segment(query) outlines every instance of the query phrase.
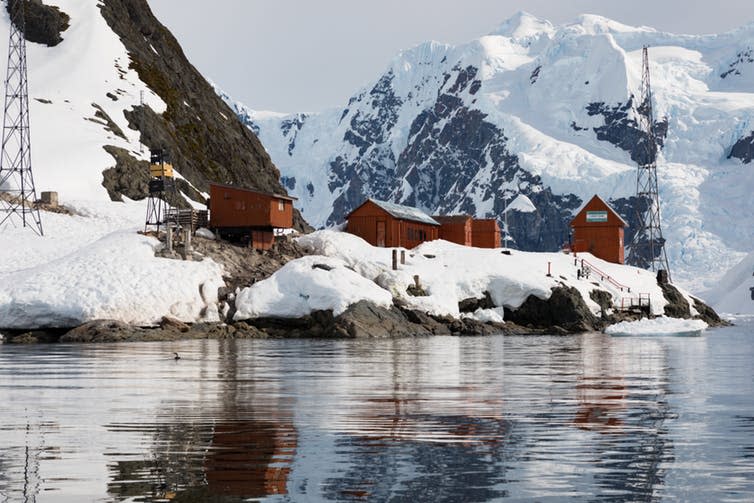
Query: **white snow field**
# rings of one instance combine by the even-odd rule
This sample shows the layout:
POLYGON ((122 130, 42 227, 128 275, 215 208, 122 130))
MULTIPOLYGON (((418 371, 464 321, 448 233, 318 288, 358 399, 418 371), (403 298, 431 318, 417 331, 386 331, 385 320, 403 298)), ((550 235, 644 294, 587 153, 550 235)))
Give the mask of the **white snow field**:
MULTIPOLYGON (((127 149, 135 158, 148 160, 148 148, 141 154, 139 147, 139 132, 129 128, 123 111, 138 106, 143 92, 144 103, 158 113, 164 113, 166 104, 141 81, 135 71, 129 68, 130 59, 123 45, 104 20, 96 1, 86 0, 56 0, 48 3, 57 6, 71 16, 70 27, 62 33, 63 42, 53 48, 34 43, 27 43, 28 78, 33 172, 37 191, 57 191, 62 200, 86 200, 109 201, 108 193, 102 186, 102 171, 115 165, 114 159, 102 148, 107 144, 127 149), (127 140, 105 130, 103 124, 95 116, 96 110, 92 104, 100 106, 125 135, 127 140), (117 98, 117 102, 107 96, 108 92, 117 98)), ((0 19, 0 71, 4 77, 10 21, 4 7, 0 19)))
POLYGON ((68 203, 85 217, 43 213, 47 235, 40 237, 23 228, 5 229, 0 236, 0 328, 11 329, 69 327, 93 320, 110 319, 142 326, 155 325, 164 316, 170 316, 185 322, 217 321, 217 289, 224 285, 221 266, 208 259, 198 262, 174 260, 154 257, 155 251, 160 244, 156 239, 137 234, 137 230, 142 229, 146 210, 145 204, 133 202, 123 203, 87 203, 68 203))
MULTIPOLYGON (((129 68, 130 60, 123 45, 107 25, 100 13, 98 2, 90 0, 55 0, 47 3, 57 5, 71 17, 70 26, 62 35, 65 41, 53 48, 33 43, 27 44, 32 152, 32 163, 37 192, 58 191, 61 204, 74 209, 78 216, 42 212, 45 237, 39 237, 29 230, 9 224, 0 230, 0 328, 66 327, 95 319, 114 319, 139 325, 152 325, 165 314, 189 322, 217 317, 216 301, 217 287, 223 285, 220 266, 208 260, 198 263, 161 259, 154 256, 157 240, 136 234, 144 225, 146 210, 144 202, 112 203, 102 184, 102 171, 115 165, 114 160, 103 148, 106 144, 124 148, 140 159, 148 159, 148 151, 139 154, 139 132, 129 129, 123 112, 139 104, 143 93, 144 102, 159 114, 165 111, 165 104, 129 68), (98 104, 125 134, 125 139, 108 132, 101 123, 93 122, 96 110, 92 104, 98 104)), ((0 61, 7 61, 8 16, 3 6, 0 22, 0 61)))
MULTIPOLYGON (((376 80, 358 91, 340 108, 306 116, 299 128, 289 126, 298 116, 244 111, 258 129, 260 138, 283 175, 297 181, 290 191, 298 198, 305 218, 314 226, 324 226, 334 201, 350 186, 334 185, 331 163, 338 158, 360 159, 360 147, 344 140, 354 117, 378 123, 380 143, 371 153, 396 160, 412 140, 411 124, 421 112, 434 108, 438 94, 447 88, 443 75, 455 76, 460 68, 478 67, 481 86, 477 92, 460 94, 464 106, 479 111, 504 131, 511 154, 517 155, 522 167, 539 176, 555 194, 576 194, 585 202, 597 193, 605 199, 634 195, 636 190, 636 164, 626 151, 598 138, 593 129, 603 125, 602 115, 590 115, 586 105, 601 102, 612 108, 640 94, 642 46, 648 45, 656 119, 668 118, 668 134, 658 164, 664 233, 674 281, 697 293, 714 286, 721 276, 750 252, 754 233, 754 177, 751 166, 728 156, 733 144, 754 129, 754 64, 749 60, 754 41, 754 23, 724 34, 696 36, 665 33, 646 27, 630 27, 598 16, 586 15, 560 27, 522 12, 486 36, 455 46, 431 41, 399 53, 376 80), (368 97, 377 82, 391 75, 389 91, 395 95, 395 121, 387 127, 368 97)), ((487 183, 496 170, 490 159, 466 188, 480 218, 491 208, 491 201, 474 188, 487 183)), ((395 193, 412 194, 408 181, 395 193)), ((396 167, 385 159, 385 170, 396 167)))
POLYGON ((689 320, 665 317, 659 317, 654 319, 644 319, 628 322, 628 321, 615 324, 604 330, 606 334, 618 336, 631 336, 648 335, 652 336, 663 335, 676 335, 680 336, 699 335, 709 326, 703 320, 689 320))
POLYGON ((593 271, 588 279, 578 277, 573 255, 559 253, 533 253, 512 251, 510 255, 503 254, 501 249, 486 249, 467 247, 440 240, 429 242, 406 252, 406 264, 392 271, 392 249, 373 247, 359 237, 343 232, 324 230, 298 238, 298 243, 315 255, 293 261, 267 279, 242 290, 238 296, 236 320, 270 316, 298 317, 317 309, 333 309, 336 314, 343 312, 348 306, 361 300, 367 300, 388 307, 394 297, 410 308, 437 315, 460 316, 458 302, 468 298, 482 298, 487 291, 498 309, 482 310, 474 314, 475 318, 485 321, 503 321, 501 307, 519 308, 530 294, 545 300, 550 297, 552 288, 561 285, 576 287, 594 314, 600 313, 600 308, 588 295, 595 289, 609 291, 618 306, 623 299, 636 298, 641 294, 650 294, 653 315, 663 314, 666 302, 653 273, 632 267, 609 263, 587 254, 578 255, 619 283, 631 288, 631 292, 623 291, 593 271), (415 274, 429 296, 411 296, 405 290, 414 283, 415 274), (327 272, 314 264, 323 264, 333 269, 327 272), (547 276, 549 263, 551 276, 547 276))

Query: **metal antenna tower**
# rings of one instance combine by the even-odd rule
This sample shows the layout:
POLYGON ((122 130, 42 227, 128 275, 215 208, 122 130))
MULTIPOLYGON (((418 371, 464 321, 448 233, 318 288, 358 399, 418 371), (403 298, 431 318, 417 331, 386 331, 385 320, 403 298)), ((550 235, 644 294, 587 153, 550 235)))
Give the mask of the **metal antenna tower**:
POLYGON ((32 173, 31 156, 26 48, 25 31, 25 9, 23 0, 7 0, 10 4, 10 15, 11 19, 7 73, 5 85, 5 103, 2 142, 2 151, 0 155, 0 229, 19 218, 23 227, 28 227, 42 237, 43 231, 39 209, 34 207, 36 192, 32 173))
POLYGON ((654 123, 648 53, 648 48, 644 45, 642 54, 643 64, 641 94, 641 101, 637 109, 640 129, 644 134, 639 142, 642 148, 638 163, 637 180, 637 190, 636 194, 639 204, 636 209, 640 227, 634 235, 629 251, 628 263, 640 267, 654 271, 665 270, 670 278, 670 273, 661 226, 660 208, 656 162, 658 148, 654 127, 654 123))

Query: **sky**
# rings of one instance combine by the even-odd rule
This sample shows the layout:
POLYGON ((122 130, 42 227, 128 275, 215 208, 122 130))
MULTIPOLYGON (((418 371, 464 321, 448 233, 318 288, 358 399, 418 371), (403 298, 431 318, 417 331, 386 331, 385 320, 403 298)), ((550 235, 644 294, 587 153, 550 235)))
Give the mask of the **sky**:
POLYGON ((633 26, 650 26, 660 31, 694 34, 725 32, 754 21, 754 7, 751 0, 476 0, 387 0, 377 2, 359 0, 185 0, 148 0, 155 15, 177 38, 191 62, 209 79, 235 99, 254 109, 284 112, 316 112, 327 108, 343 106, 360 88, 376 80, 398 52, 429 40, 455 44, 467 42, 490 32, 516 12, 524 10, 557 25, 572 22, 581 14, 598 14, 633 26))

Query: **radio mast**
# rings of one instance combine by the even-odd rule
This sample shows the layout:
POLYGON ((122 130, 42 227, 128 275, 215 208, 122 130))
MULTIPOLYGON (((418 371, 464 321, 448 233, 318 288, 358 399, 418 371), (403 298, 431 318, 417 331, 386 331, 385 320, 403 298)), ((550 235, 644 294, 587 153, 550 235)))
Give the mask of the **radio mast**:
POLYGON ((26 50, 25 29, 25 9, 23 0, 9 0, 11 20, 7 72, 5 84, 5 101, 2 143, 2 151, 0 155, 0 193, 5 197, 0 197, 0 229, 19 220, 23 227, 28 227, 42 237, 43 231, 39 209, 34 206, 36 195, 31 163, 31 154, 26 50))
POLYGON ((643 135, 639 142, 642 148, 638 162, 636 195, 638 202, 637 215, 640 226, 634 235, 631 243, 627 263, 657 272, 662 270, 666 271, 669 279, 670 273, 665 247, 665 240, 662 233, 656 161, 657 157, 657 141, 654 129, 654 122, 648 53, 648 48, 644 45, 642 53, 642 60, 643 66, 641 92, 641 101, 637 110, 640 129, 643 135))

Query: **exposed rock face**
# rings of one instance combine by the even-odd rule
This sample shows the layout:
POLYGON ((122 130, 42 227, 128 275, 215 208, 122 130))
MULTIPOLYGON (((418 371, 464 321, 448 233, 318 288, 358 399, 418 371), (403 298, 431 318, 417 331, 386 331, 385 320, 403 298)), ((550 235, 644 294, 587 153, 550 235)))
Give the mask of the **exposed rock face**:
POLYGON ((171 341, 185 339, 227 339, 263 338, 267 335, 250 326, 236 327, 220 324, 198 324, 187 326, 180 324, 163 323, 161 327, 149 328, 136 327, 112 320, 99 320, 84 324, 69 331, 60 337, 59 341, 65 343, 102 343, 127 342, 171 341))
POLYGON ((668 283, 658 283, 663 292, 663 295, 668 303, 664 309, 664 314, 669 317, 686 319, 691 318, 691 313, 689 304, 685 297, 672 285, 668 283))
POLYGON ((699 314, 692 317, 690 306, 686 298, 672 284, 660 282, 658 284, 662 288, 664 297, 668 303, 664 309, 664 314, 669 317, 687 319, 694 318, 701 319, 711 326, 727 326, 729 323, 721 319, 715 311, 698 298, 692 297, 694 308, 699 314))
POLYGON ((551 297, 547 301, 531 295, 522 306, 514 311, 505 308, 505 321, 512 321, 520 325, 542 328, 560 327, 569 332, 583 332, 593 330, 599 326, 599 322, 592 313, 577 290, 572 287, 561 286, 552 289, 551 297))
POLYGON ((729 326, 730 323, 720 318, 718 314, 709 306, 698 298, 692 297, 694 303, 694 307, 699 314, 697 317, 705 322, 709 325, 714 327, 725 326, 729 326))
POLYGON ((603 319, 607 317, 607 311, 612 309, 614 304, 612 294, 606 291, 602 290, 592 290, 590 293, 590 298, 601 307, 601 314, 603 319))
MULTIPOLYGON (((649 152, 656 154, 658 147, 662 147, 668 131, 668 122, 666 118, 660 121, 655 121, 654 128, 657 145, 647 147, 647 134, 641 130, 636 120, 628 115, 633 107, 633 96, 626 102, 610 106, 602 102, 590 103, 587 107, 588 114, 592 116, 601 115, 604 119, 604 125, 594 128, 596 135, 599 140, 608 142, 629 153, 632 160, 640 164, 646 164, 649 160, 649 152)), ((637 110, 642 111, 641 105, 637 110)))
POLYGON ((393 131, 404 100, 396 95, 393 86, 394 74, 387 72, 370 91, 354 97, 343 112, 341 121, 350 119, 343 141, 354 148, 350 153, 336 156, 330 164, 330 177, 327 188, 331 192, 343 191, 335 200, 326 224, 336 224, 344 221, 346 215, 369 197, 394 201, 428 210, 433 214, 465 213, 482 217, 501 218, 506 204, 520 192, 529 197, 539 211, 532 213, 510 212, 508 222, 518 247, 530 250, 557 250, 567 240, 572 213, 582 202, 574 195, 557 196, 536 176, 521 168, 518 157, 510 152, 504 131, 488 119, 486 114, 468 104, 467 96, 474 96, 481 86, 477 76, 479 71, 475 66, 456 67, 442 76, 444 82, 432 106, 418 113, 410 125, 408 144, 401 147, 396 157, 396 147, 392 142, 393 131), (478 206, 481 201, 486 201, 485 208, 478 206))
POLYGON ((754 158, 754 130, 747 136, 739 139, 732 147, 728 158, 734 157, 740 159, 745 164, 749 164, 754 158))
MULTIPOLYGON (((131 57, 131 65, 147 85, 165 101, 168 110, 162 115, 155 114, 149 107, 139 107, 125 114, 131 127, 140 131, 143 143, 150 148, 164 148, 168 150, 174 164, 182 175, 201 191, 208 191, 210 180, 263 191, 286 194, 285 188, 280 184, 278 172, 258 139, 217 95, 212 87, 188 61, 176 39, 154 16, 145 0, 107 0, 100 5, 103 16, 110 27, 120 38, 131 57)), ((138 175, 136 182, 126 182, 124 172, 134 173, 134 163, 123 159, 127 152, 117 152, 115 169, 106 171, 104 184, 113 199, 117 199, 122 195, 139 199, 147 196, 146 186, 138 175)), ((294 218, 298 229, 308 228, 297 211, 294 218)), ((198 201, 203 199, 198 193, 192 192, 198 201)))
POLYGON ((27 41, 37 43, 44 44, 51 47, 59 44, 63 39, 61 35, 69 26, 70 17, 57 7, 44 5, 41 0, 9 0, 6 4, 6 10, 10 13, 15 10, 17 2, 24 1, 25 19, 25 37, 27 41))

